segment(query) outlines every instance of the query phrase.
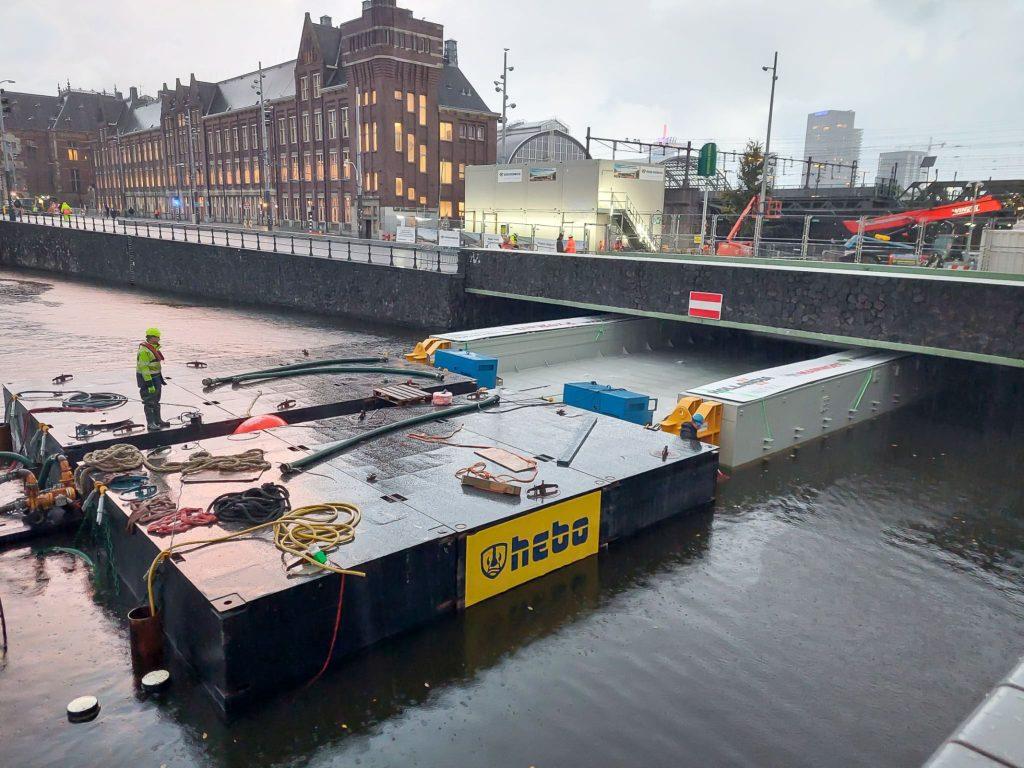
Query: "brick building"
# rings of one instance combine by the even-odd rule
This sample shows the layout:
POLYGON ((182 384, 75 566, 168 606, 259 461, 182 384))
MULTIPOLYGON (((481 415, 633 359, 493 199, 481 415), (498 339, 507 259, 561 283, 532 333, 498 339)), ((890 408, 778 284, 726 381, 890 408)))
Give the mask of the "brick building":
POLYGON ((361 17, 334 26, 330 17, 304 18, 296 59, 218 82, 198 81, 193 74, 186 83, 165 84, 154 99, 131 92, 118 119, 100 129, 96 162, 99 205, 188 218, 193 208, 203 220, 262 223, 266 216, 266 186, 274 220, 305 227, 309 221, 328 230, 354 229, 370 234, 387 212, 433 212, 457 220, 464 209, 464 169, 467 164, 490 164, 496 160, 497 118, 460 71, 455 40, 444 41, 442 25, 416 18, 392 0, 364 0, 361 17), (259 88, 264 96, 269 177, 263 165, 264 135, 259 106, 259 88))
POLYGON ((56 96, 6 91, 11 110, 4 119, 5 139, 12 162, 11 190, 18 196, 36 198, 50 196, 78 207, 95 205, 95 165, 91 154, 99 129, 118 118, 125 106, 120 93, 109 94, 71 89, 70 85, 59 89, 56 96))

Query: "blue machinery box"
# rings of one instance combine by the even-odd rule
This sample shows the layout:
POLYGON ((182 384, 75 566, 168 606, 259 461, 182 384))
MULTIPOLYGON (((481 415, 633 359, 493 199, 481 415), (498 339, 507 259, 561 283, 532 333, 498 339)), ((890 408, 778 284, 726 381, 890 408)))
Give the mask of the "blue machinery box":
POLYGON ((471 352, 444 349, 434 352, 434 366, 456 373, 475 378, 479 386, 491 389, 497 386, 497 370, 498 360, 494 357, 490 357, 471 352))
POLYGON ((565 383, 563 390, 563 400, 566 404, 643 425, 652 424, 653 413, 657 406, 657 400, 645 395, 627 390, 593 382, 565 383))

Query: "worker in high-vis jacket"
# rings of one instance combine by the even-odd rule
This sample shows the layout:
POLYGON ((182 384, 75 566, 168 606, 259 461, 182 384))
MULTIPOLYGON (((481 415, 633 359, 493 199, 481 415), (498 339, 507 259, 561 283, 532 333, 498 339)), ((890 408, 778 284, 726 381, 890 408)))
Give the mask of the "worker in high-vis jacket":
POLYGON ((162 373, 162 363, 164 356, 160 349, 161 334, 158 328, 148 328, 146 332, 146 340, 139 345, 137 356, 137 380, 146 418, 148 430, 153 431, 170 427, 170 423, 161 419, 161 407, 160 403, 162 388, 165 383, 162 373))

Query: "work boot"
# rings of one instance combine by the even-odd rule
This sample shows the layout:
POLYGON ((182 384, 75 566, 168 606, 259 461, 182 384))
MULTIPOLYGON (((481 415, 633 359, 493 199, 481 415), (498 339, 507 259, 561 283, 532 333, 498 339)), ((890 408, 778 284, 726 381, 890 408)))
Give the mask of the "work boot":
POLYGON ((163 428, 159 420, 158 406, 156 407, 149 403, 144 403, 144 411, 146 419, 146 424, 148 431, 157 431, 163 428))
POLYGON ((159 425, 159 427, 165 429, 171 427, 170 422, 162 420, 161 415, 161 406, 159 402, 153 405, 155 419, 155 423, 159 425))

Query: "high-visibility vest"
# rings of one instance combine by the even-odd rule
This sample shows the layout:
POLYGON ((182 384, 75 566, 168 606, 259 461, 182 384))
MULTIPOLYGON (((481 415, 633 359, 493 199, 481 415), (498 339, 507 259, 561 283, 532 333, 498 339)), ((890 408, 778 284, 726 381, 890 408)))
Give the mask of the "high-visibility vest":
POLYGON ((161 375, 161 360, 163 360, 163 356, 159 349, 159 345, 150 345, 147 341, 140 344, 137 355, 137 373, 141 375, 144 381, 148 382, 152 381, 153 377, 161 375))

